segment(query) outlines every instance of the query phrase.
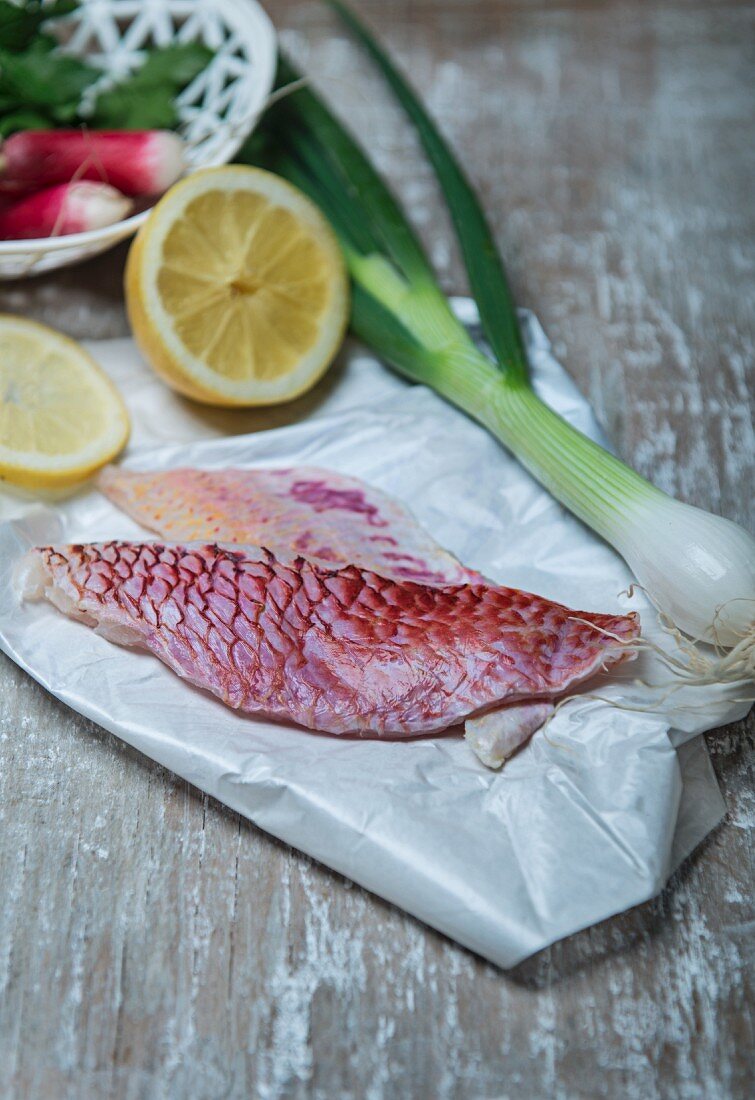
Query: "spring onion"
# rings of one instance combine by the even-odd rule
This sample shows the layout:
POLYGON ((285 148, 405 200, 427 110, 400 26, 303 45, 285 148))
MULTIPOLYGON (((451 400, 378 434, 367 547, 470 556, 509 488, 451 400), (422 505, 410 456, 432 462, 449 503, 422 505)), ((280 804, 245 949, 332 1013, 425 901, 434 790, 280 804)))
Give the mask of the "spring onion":
MULTIPOLYGON (((482 352, 454 316, 420 244, 397 203, 358 145, 313 92, 304 86, 278 99, 245 154, 288 178, 319 203, 340 237, 354 285, 351 328, 382 357, 409 379, 430 386, 490 430, 555 497, 619 551, 656 605, 690 636, 730 647, 755 638, 755 540, 735 523, 672 499, 567 423, 536 396, 529 381, 525 350, 513 301, 493 238, 477 198, 453 155, 410 88, 363 25, 337 0, 329 0, 370 52, 418 130, 449 205, 491 355, 482 352)), ((278 87, 302 80, 288 60, 280 59, 278 87)))

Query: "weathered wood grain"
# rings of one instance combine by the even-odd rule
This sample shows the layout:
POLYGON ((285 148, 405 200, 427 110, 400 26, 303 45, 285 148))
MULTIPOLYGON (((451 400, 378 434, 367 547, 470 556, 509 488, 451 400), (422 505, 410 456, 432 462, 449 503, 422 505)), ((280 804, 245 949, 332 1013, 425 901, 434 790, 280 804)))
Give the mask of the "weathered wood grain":
MULTIPOLYGON (((743 723, 708 739, 730 810, 727 820, 687 863, 659 899, 559 944, 505 975, 410 918, 259 832, 49 697, 5 659, 0 669, 0 1094, 16 1100, 31 1098, 404 1098, 736 1098, 751 1095, 753 1070, 753 752, 743 723)), ((536 309, 563 360, 593 402, 622 454, 660 485, 694 502, 752 524, 753 433, 747 394, 752 392, 754 272, 752 187, 755 116, 751 85, 754 8, 748 3, 552 0, 372 0, 359 5, 381 29, 463 156, 487 203, 520 301, 536 309)), ((319 5, 292 0, 269 5, 292 51, 343 106, 412 209, 449 290, 463 290, 458 259, 428 171, 379 83, 319 5)), ((82 338, 126 333, 120 290, 123 249, 82 267, 0 289, 0 309, 35 315, 82 338)))

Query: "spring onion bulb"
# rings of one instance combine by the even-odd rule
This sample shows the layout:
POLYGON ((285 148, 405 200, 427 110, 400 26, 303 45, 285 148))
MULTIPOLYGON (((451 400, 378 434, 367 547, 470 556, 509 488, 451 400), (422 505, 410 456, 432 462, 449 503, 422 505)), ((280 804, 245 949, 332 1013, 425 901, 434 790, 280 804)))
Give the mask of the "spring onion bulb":
POLYGON ((749 635, 755 636, 755 541, 749 533, 731 521, 679 501, 653 487, 647 481, 563 421, 525 387, 505 387, 491 400, 495 412, 484 423, 516 453, 520 460, 559 500, 617 549, 656 606, 690 637, 730 648, 749 635))
MULTIPOLYGON (((536 396, 529 382, 525 350, 511 292, 491 233, 477 199, 456 160, 419 101, 364 26, 339 0, 329 0, 373 57, 417 129, 443 191, 454 222, 491 356, 481 352, 451 311, 420 244, 397 203, 360 148, 317 96, 305 87, 279 99, 243 155, 289 178, 318 202, 340 238, 354 284, 351 328, 389 363, 410 379, 430 386, 493 433, 554 496, 618 550, 659 609, 689 636, 733 648, 745 638, 755 638, 755 539, 733 523, 677 501, 662 492, 567 423, 536 396)), ((301 79, 291 65, 281 58, 278 87, 301 79)))
MULTIPOLYGON (((357 289, 353 300, 357 331, 409 377, 430 386, 463 409, 495 435, 552 494, 621 553, 639 583, 661 611, 691 638, 731 648, 748 635, 755 637, 755 540, 742 528, 726 519, 676 500, 656 488, 549 408, 519 376, 503 374, 460 333, 455 347, 417 355, 391 339, 386 316, 378 317, 357 289)), ((418 327, 408 310, 403 317, 407 328, 418 327)), ((373 283, 373 293, 379 297, 380 289, 373 283)))

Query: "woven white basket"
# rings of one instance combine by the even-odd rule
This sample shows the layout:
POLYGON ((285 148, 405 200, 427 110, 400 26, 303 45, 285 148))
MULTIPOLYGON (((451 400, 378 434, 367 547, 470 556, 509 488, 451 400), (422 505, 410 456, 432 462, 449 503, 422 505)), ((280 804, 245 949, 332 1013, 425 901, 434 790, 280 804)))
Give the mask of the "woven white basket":
MULTIPOLYGON (((227 163, 253 129, 273 85, 276 61, 276 36, 271 22, 256 0, 84 0, 75 14, 57 22, 65 41, 64 51, 84 58, 104 72, 92 91, 108 86, 132 71, 143 61, 145 47, 200 40, 216 52, 210 63, 179 96, 176 102, 180 123, 179 131, 187 144, 187 171, 227 163)), ((65 266, 89 258, 134 233, 148 216, 147 209, 117 223, 96 230, 59 237, 19 241, 0 241, 0 279, 18 278, 65 266)))

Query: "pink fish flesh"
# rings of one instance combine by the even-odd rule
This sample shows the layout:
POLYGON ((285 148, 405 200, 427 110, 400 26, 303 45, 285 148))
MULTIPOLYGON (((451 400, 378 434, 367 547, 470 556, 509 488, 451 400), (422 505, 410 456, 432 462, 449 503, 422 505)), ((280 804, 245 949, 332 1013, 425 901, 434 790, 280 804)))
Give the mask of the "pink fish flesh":
POLYGON ((626 657, 639 629, 638 617, 582 613, 528 593, 483 583, 435 586, 388 578, 356 565, 336 567, 251 546, 108 543, 43 547, 29 552, 23 585, 26 599, 47 598, 65 613, 88 624, 111 640, 148 649, 184 679, 209 691, 233 708, 331 733, 405 737, 437 731, 514 701, 547 700, 626 657))
POLYGON ((505 761, 540 728, 554 712, 555 708, 552 702, 536 701, 505 705, 475 717, 468 718, 465 723, 465 739, 481 761, 490 768, 500 768, 505 761))
POLYGON ((358 479, 320 468, 201 470, 184 467, 162 472, 137 472, 111 467, 104 469, 97 483, 102 492, 139 523, 170 542, 219 541, 289 549, 306 557, 362 566, 387 577, 415 580, 427 584, 459 583, 483 579, 435 542, 402 504, 358 479))

